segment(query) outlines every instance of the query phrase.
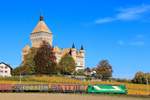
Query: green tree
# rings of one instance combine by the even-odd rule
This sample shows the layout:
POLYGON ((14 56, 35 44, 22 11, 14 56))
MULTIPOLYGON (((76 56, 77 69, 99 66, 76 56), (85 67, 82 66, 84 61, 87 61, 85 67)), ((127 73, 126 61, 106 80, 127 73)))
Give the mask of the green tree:
POLYGON ((101 76, 103 80, 107 80, 111 78, 112 76, 112 71, 113 73, 112 68, 112 67, 107 60, 104 60, 100 61, 100 62, 97 67, 96 70, 97 76, 101 76))
POLYGON ((16 68, 12 71, 13 75, 19 75, 21 74, 24 75, 22 74, 26 75, 30 75, 35 73, 35 64, 34 60, 33 60, 35 55, 37 51, 37 49, 35 48, 31 48, 28 54, 26 56, 25 54, 24 60, 20 66, 16 68))
POLYGON ((24 60, 21 66, 22 68, 23 69, 25 70, 23 72, 27 74, 34 74, 35 72, 35 63, 34 58, 36 54, 38 49, 36 48, 31 48, 29 52, 29 54, 27 54, 24 58, 24 60))
POLYGON ((13 68, 12 75, 17 75, 17 76, 21 74, 22 75, 28 75, 32 74, 32 70, 31 67, 27 66, 18 66, 20 67, 16 67, 14 70, 13 68))
POLYGON ((135 75, 134 79, 133 79, 135 83, 137 83, 142 84, 144 80, 144 73, 142 72, 137 72, 135 75))
POLYGON ((38 74, 50 74, 55 73, 56 69, 56 59, 55 55, 53 51, 53 49, 48 43, 43 41, 43 43, 39 49, 38 49, 36 54, 34 58, 35 66, 36 66, 35 69, 35 73, 38 74))
POLYGON ((69 75, 73 74, 75 72, 75 68, 76 68, 75 62, 72 56, 68 54, 67 54, 63 57, 62 58, 59 63, 59 69, 61 74, 64 74, 67 75, 65 74, 69 75))
POLYGON ((21 69, 20 65, 19 67, 16 67, 16 68, 12 70, 12 75, 16 76, 14 75, 20 75, 21 69))

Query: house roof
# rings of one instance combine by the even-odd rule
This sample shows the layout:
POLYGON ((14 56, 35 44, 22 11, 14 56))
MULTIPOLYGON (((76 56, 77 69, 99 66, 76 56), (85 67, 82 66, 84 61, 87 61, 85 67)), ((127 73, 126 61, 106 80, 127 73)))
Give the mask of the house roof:
POLYGON ((0 63, 1 64, 3 64, 7 66, 12 70, 13 69, 10 65, 3 62, 0 63))

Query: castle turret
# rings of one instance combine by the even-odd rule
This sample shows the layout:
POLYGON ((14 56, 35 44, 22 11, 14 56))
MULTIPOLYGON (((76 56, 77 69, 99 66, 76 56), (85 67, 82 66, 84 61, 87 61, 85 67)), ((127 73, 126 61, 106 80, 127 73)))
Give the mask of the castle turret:
POLYGON ((42 16, 41 15, 39 21, 37 25, 32 32, 30 38, 32 43, 32 47, 34 47, 39 48, 40 46, 43 42, 43 41, 48 42, 52 47, 52 32, 51 31, 47 26, 44 21, 44 17, 42 16))
POLYGON ((74 42, 71 49, 71 54, 74 59, 75 61, 76 59, 77 51, 75 47, 75 46, 74 42))
POLYGON ((84 57, 85 57, 85 51, 83 45, 81 45, 80 52, 81 56, 84 57))
POLYGON ((75 49, 75 44, 73 43, 72 45, 72 49, 75 49))

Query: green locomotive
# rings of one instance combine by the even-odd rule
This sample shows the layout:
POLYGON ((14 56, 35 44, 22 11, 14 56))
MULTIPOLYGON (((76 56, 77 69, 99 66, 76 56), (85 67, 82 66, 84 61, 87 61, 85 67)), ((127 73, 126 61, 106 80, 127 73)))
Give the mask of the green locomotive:
POLYGON ((99 84, 97 85, 88 85, 87 92, 90 93, 105 93, 118 94, 127 94, 127 89, 125 85, 109 85, 103 84, 99 84))

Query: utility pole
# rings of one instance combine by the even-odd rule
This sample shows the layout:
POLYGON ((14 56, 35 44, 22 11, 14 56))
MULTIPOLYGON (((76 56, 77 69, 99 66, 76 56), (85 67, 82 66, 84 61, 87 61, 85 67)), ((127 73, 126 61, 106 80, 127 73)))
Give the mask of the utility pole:
POLYGON ((22 75, 21 77, 21 73, 20 71, 19 81, 20 79, 19 83, 21 84, 21 83, 22 79, 21 81, 22 75))
POLYGON ((146 74, 146 80, 147 90, 148 96, 149 94, 149 83, 148 76, 146 74))

